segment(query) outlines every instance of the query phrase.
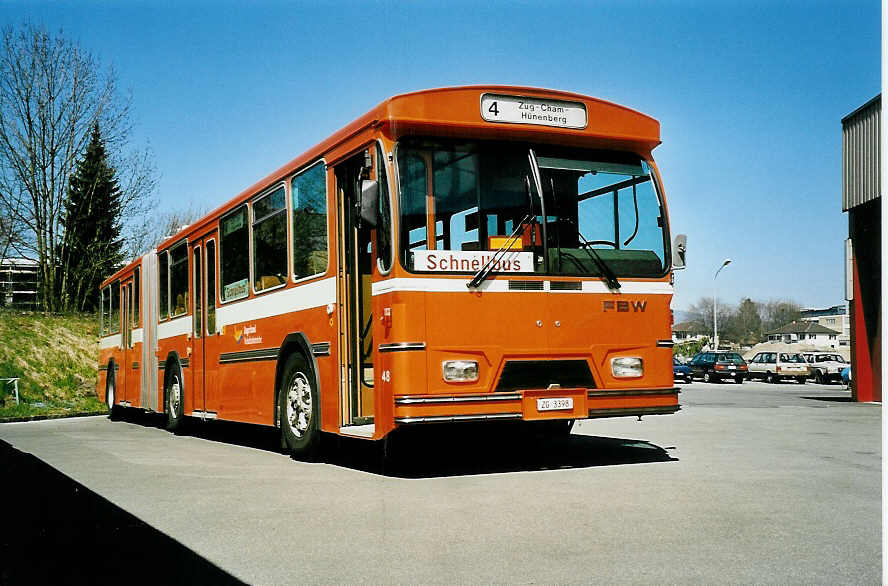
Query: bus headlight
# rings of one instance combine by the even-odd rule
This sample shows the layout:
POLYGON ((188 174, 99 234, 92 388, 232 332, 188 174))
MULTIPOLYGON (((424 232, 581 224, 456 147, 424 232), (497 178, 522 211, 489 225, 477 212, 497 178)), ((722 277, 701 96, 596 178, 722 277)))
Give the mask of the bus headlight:
POLYGON ((643 375, 643 360, 639 357, 614 357, 611 361, 612 372, 613 376, 618 378, 639 377, 643 375))
POLYGON ((442 361, 443 379, 447 382, 473 382, 478 380, 479 374, 478 362, 473 360, 448 360, 443 362, 442 361))

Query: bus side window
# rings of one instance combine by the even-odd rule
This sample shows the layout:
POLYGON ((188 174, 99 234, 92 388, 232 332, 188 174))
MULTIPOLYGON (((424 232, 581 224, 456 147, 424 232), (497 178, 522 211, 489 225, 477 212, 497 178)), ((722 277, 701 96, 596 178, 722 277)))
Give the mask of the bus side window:
POLYGON ((119 301, 120 297, 120 284, 118 280, 110 286, 109 325, 109 333, 115 334, 120 332, 120 305, 119 301))
POLYGON ((169 275, 168 270, 168 261, 169 255, 168 251, 163 251, 158 253, 158 273, 159 293, 158 297, 159 301, 159 316, 160 320, 165 320, 169 315, 169 305, 168 301, 169 297, 168 280, 169 275))
POLYGON ((183 241, 170 250, 170 296, 172 304, 171 313, 171 317, 176 317, 187 313, 188 309, 188 260, 186 243, 183 241))
POLYGON ((220 273, 222 300, 229 301, 246 297, 249 293, 249 241, 246 206, 244 205, 221 220, 220 254, 220 273))
POLYGON ((139 321, 140 292, 141 291, 140 284, 140 268, 136 267, 134 272, 133 291, 133 314, 132 312, 133 319, 132 323, 133 327, 138 327, 139 321))
POLYGON ((379 187, 378 208, 377 243, 377 252, 379 267, 382 272, 388 272, 392 267, 391 218, 391 209, 384 154, 378 142, 376 148, 377 180, 379 187))
POLYGON ((216 333, 216 321, 215 317, 216 301, 216 290, 215 269, 216 265, 215 258, 215 240, 206 241, 206 262, 207 280, 206 284, 207 292, 207 310, 206 329, 207 335, 212 335, 216 333))
POLYGON ((328 243, 327 227, 326 175, 324 162, 319 162, 294 177, 291 182, 291 192, 293 215, 292 227, 293 235, 293 272, 295 280, 326 272, 328 261, 327 241, 328 243))
POLYGON ((253 259, 254 290, 257 292, 284 284, 287 278, 287 225, 285 187, 282 185, 273 191, 254 200, 252 205, 253 221, 253 245, 252 249, 253 259))
POLYGON ((109 294, 109 288, 107 286, 100 291, 100 328, 101 336, 105 336, 108 332, 109 316, 108 312, 109 294))

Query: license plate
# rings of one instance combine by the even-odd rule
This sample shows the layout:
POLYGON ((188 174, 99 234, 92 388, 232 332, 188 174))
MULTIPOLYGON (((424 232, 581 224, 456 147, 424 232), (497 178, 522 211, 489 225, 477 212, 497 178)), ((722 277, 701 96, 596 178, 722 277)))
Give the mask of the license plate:
POLYGON ((729 370, 736 370, 736 366, 735 365, 731 365, 730 367, 729 365, 729 370))
POLYGON ((541 412, 544 411, 569 410, 573 409, 573 397, 569 397, 565 398, 537 398, 537 410, 541 412))

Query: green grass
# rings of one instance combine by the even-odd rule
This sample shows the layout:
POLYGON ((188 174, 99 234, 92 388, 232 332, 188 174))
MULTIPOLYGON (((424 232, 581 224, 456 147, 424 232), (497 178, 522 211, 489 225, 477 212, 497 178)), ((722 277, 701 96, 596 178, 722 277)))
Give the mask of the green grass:
POLYGON ((96 316, 91 314, 54 315, 6 310, 0 310, 0 378, 18 377, 20 404, 16 404, 11 384, 0 383, 0 419, 83 413, 107 413, 106 406, 96 398, 98 325, 96 316))

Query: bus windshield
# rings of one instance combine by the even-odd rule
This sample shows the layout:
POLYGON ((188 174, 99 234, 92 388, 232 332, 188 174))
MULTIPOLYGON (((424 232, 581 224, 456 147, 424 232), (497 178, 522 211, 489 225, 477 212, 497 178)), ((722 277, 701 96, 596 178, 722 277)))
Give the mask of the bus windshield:
POLYGON ((542 145, 522 145, 487 142, 427 141, 415 140, 399 142, 397 155, 400 185, 400 251, 403 264, 410 271, 462 273, 475 272, 504 245, 509 249, 495 272, 532 273, 555 275, 601 276, 609 270, 619 277, 658 277, 667 272, 665 214, 648 163, 633 153, 558 148, 542 145), (543 196, 539 196, 534 173, 538 176, 543 196))

